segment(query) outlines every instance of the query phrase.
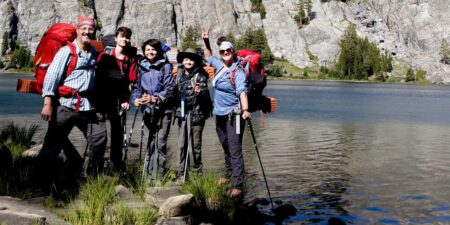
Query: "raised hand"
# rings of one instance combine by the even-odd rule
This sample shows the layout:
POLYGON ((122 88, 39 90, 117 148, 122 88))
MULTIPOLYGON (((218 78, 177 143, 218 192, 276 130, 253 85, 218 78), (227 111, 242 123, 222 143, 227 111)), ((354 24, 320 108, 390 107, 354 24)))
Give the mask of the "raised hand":
POLYGON ((203 39, 209 39, 210 27, 209 27, 205 29, 203 29, 202 34, 201 34, 203 39))

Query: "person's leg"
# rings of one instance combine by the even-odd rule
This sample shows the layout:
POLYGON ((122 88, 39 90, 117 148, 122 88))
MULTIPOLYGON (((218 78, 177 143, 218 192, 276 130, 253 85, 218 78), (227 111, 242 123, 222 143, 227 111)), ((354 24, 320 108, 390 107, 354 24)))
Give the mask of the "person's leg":
POLYGON ((231 164, 229 147, 228 143, 227 128, 227 123, 229 123, 227 114, 224 116, 216 116, 216 131, 224 152, 224 157, 225 161, 224 165, 225 169, 225 178, 230 178, 232 174, 232 168, 231 164))
MULTIPOLYGON (((36 179, 36 183, 40 184, 45 188, 53 182, 54 175, 57 170, 55 167, 56 163, 55 162, 63 147, 67 147, 69 142, 73 146, 69 141, 68 136, 74 125, 77 118, 75 114, 65 107, 63 106, 55 106, 53 113, 52 118, 48 124, 48 129, 44 139, 43 147, 39 152, 36 158, 36 176, 33 178, 36 179)), ((66 155, 68 161, 71 162, 71 155, 66 155)))
POLYGON ((236 134, 236 123, 234 117, 233 117, 232 121, 227 123, 227 127, 228 143, 232 168, 232 174, 231 178, 233 188, 241 189, 244 182, 244 162, 242 150, 242 146, 243 128, 245 124, 245 121, 241 119, 240 123, 241 127, 240 130, 241 130, 240 134, 236 134))
POLYGON ((95 112, 89 111, 91 112, 81 112, 81 119, 78 123, 77 126, 83 133, 86 138, 89 147, 88 152, 88 161, 87 174, 96 174, 102 172, 104 164, 104 155, 106 147, 107 141, 107 134, 106 127, 104 119, 100 119, 95 112))
POLYGON ((145 174, 150 181, 153 181, 154 177, 153 170, 154 170, 155 162, 156 151, 155 150, 155 124, 153 120, 154 118, 149 114, 145 114, 144 118, 144 122, 149 132, 148 137, 145 156, 144 161, 144 168, 145 174))
POLYGON ((171 123, 172 119, 172 115, 173 114, 169 113, 163 115, 160 128, 157 132, 159 134, 157 135, 158 141, 157 139, 158 145, 158 175, 159 175, 161 179, 165 174, 167 170, 166 166, 167 142, 168 136, 170 132, 171 123))
POLYGON ((118 171, 124 170, 126 168, 122 159, 123 139, 123 128, 121 118, 117 113, 118 112, 109 112, 108 117, 110 121, 110 136, 111 140, 110 153, 110 159, 112 164, 113 170, 118 171))
POLYGON ((185 161, 186 157, 187 145, 187 132, 186 121, 183 121, 179 126, 178 148, 179 157, 177 172, 177 177, 182 177, 184 174, 185 161))
POLYGON ((201 173, 202 171, 203 164, 202 163, 202 155, 201 157, 202 151, 201 152, 202 146, 202 137, 203 129, 205 125, 205 121, 204 120, 192 127, 193 133, 193 159, 194 163, 193 166, 193 171, 196 173, 201 173))

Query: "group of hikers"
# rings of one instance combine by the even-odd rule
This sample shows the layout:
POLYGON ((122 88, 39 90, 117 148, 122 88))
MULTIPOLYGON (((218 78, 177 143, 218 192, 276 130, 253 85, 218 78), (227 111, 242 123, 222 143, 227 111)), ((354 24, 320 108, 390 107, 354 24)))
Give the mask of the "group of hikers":
POLYGON ((42 96, 44 100, 41 116, 49 124, 42 148, 38 156, 44 168, 63 151, 67 158, 75 164, 83 162, 87 157, 86 174, 96 174, 103 171, 104 165, 104 156, 107 143, 106 119, 110 121, 110 158, 112 169, 120 172, 127 171, 123 157, 124 131, 122 115, 131 108, 130 103, 143 113, 143 121, 148 130, 148 141, 144 165, 145 176, 151 180, 164 176, 167 171, 167 141, 174 113, 179 126, 177 179, 185 179, 189 161, 189 149, 193 155, 192 171, 202 173, 202 135, 205 123, 211 113, 215 115, 216 131, 224 152, 225 164, 225 175, 216 182, 220 184, 231 182, 229 196, 240 196, 244 180, 244 162, 242 150, 242 140, 245 121, 251 119, 247 95, 248 91, 246 73, 239 67, 233 44, 222 37, 218 41, 220 57, 213 56, 209 40, 209 30, 204 30, 201 35, 203 42, 204 58, 216 71, 211 81, 215 97, 212 102, 208 88, 209 77, 203 66, 203 58, 191 48, 178 53, 176 58, 178 65, 175 73, 172 64, 168 61, 164 45, 158 39, 149 39, 142 44, 142 55, 138 55, 135 48, 131 46, 132 30, 126 27, 119 27, 115 34, 116 45, 105 49, 98 55, 92 44, 96 28, 96 22, 94 18, 82 16, 78 18, 76 30, 77 35, 73 45, 67 45, 59 49, 47 70, 42 89, 42 96), (78 127, 88 142, 85 156, 81 157, 67 138, 74 126, 78 127))

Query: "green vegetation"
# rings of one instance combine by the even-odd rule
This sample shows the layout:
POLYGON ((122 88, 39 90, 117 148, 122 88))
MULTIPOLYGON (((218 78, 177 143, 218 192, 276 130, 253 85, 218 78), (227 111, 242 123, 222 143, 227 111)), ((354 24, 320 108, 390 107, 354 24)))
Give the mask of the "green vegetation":
POLYGON ((158 217, 157 210, 149 205, 143 209, 135 210, 128 210, 116 195, 115 188, 119 183, 119 179, 116 177, 103 176, 89 177, 86 183, 81 186, 81 190, 79 195, 80 203, 72 203, 68 206, 70 210, 65 216, 66 220, 75 225, 104 224, 153 224, 158 217))
MULTIPOLYGON (((229 182, 224 184, 218 184, 217 182, 219 179, 219 173, 213 171, 209 171, 201 175, 191 175, 187 181, 183 186, 183 192, 192 194, 194 197, 196 205, 202 210, 208 212, 217 212, 220 214, 213 217, 218 221, 225 222, 222 224, 229 224, 223 220, 229 221, 233 221, 235 217, 235 204, 239 199, 229 197, 226 193, 230 189, 231 185, 229 182), (222 217, 222 220, 217 218, 218 216, 222 217)), ((206 218, 210 215, 205 215, 206 218)))
POLYGON ((309 23, 312 18, 312 0, 298 0, 297 5, 297 11, 295 15, 294 14, 294 19, 296 22, 299 29, 303 27, 305 25, 309 24, 309 23))
POLYGON ((200 46, 198 43, 200 35, 200 29, 198 25, 194 26, 189 26, 182 37, 181 43, 181 51, 183 51, 189 48, 191 48, 195 50, 201 47, 200 46))
POLYGON ((79 0, 77 1, 83 5, 83 6, 88 7, 92 7, 93 5, 93 4, 92 0, 79 0))
POLYGON ((251 12, 252 10, 252 12, 256 12, 260 14, 262 20, 263 19, 264 19, 266 15, 266 11, 264 6, 262 2, 262 0, 251 0, 252 6, 251 12))
POLYGON ((261 54, 262 60, 261 58, 261 62, 265 65, 268 64, 272 62, 274 58, 272 54, 265 34, 263 29, 261 29, 253 30, 249 29, 238 39, 234 42, 237 49, 237 50, 242 49, 251 49, 261 54))
POLYGON ((441 62, 442 62, 446 63, 450 58, 450 46, 446 39, 442 39, 440 49, 439 55, 440 53, 441 62))
POLYGON ((28 164, 22 160, 22 153, 33 144, 32 139, 38 128, 35 124, 28 127, 19 127, 11 121, 7 126, 0 131, 0 195, 6 195, 23 196, 26 194, 29 187, 30 177, 33 166, 28 164))
POLYGON ((407 82, 418 82, 422 83, 426 82, 426 71, 422 70, 419 70, 415 72, 414 72, 410 67, 406 73, 405 78, 406 83, 407 82))
POLYGON ((14 13, 14 6, 12 2, 10 1, 12 0, 9 0, 7 3, 7 10, 8 14, 10 14, 14 13))
POLYGON ((340 42, 341 52, 336 63, 335 68, 336 69, 338 78, 345 79, 367 80, 369 76, 378 75, 381 73, 392 71, 392 58, 381 55, 380 52, 374 43, 370 43, 367 38, 363 39, 357 36, 355 25, 351 25, 346 31, 340 42))
POLYGON ((26 48, 27 47, 20 46, 19 47, 15 49, 12 55, 10 63, 11 67, 18 68, 16 69, 27 68, 31 68, 33 64, 32 62, 32 58, 31 51, 26 48))

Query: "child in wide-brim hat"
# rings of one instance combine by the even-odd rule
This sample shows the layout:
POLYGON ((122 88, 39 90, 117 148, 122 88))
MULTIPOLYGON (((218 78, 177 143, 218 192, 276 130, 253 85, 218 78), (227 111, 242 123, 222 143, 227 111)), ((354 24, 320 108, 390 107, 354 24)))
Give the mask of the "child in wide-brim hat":
POLYGON ((194 67, 201 67, 202 65, 202 57, 198 54, 197 54, 195 50, 191 48, 189 48, 187 49, 179 53, 178 52, 177 58, 177 62, 181 64, 185 58, 188 58, 194 61, 195 63, 194 67))

